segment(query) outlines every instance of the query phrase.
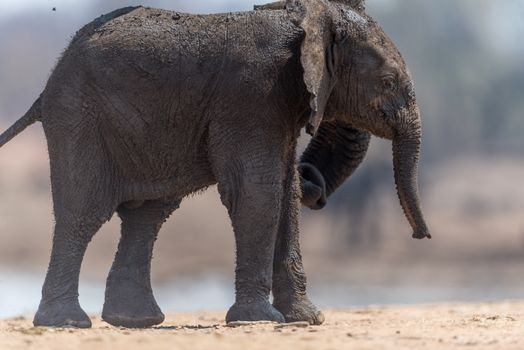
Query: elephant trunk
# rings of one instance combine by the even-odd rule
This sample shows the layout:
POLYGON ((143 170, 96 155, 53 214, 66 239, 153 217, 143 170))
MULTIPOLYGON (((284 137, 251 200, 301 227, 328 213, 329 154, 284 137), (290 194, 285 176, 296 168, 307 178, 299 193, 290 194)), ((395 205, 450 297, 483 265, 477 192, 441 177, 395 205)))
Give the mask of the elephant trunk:
POLYGON ((411 112, 409 116, 400 116, 403 121, 402 128, 398 128, 393 139, 393 155, 395 182, 399 199, 404 212, 413 230, 413 238, 420 239, 427 238, 432 239, 424 219, 420 205, 420 201, 418 185, 418 167, 420 155, 421 141, 421 128, 420 115, 418 108, 414 108, 415 112, 411 112))
POLYGON ((313 209, 321 209, 326 203, 326 199, 353 173, 363 160, 368 149, 370 138, 370 134, 337 122, 323 122, 301 157, 299 167, 302 179, 303 194, 302 203, 313 209))

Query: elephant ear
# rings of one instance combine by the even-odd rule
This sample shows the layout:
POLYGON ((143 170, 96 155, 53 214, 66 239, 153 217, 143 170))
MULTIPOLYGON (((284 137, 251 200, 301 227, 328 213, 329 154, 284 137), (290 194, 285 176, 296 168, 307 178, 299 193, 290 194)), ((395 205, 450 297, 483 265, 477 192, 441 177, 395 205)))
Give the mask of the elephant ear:
POLYGON ((332 21, 330 17, 329 4, 327 0, 286 0, 286 8, 294 24, 302 28, 305 33, 301 48, 301 61, 304 72, 304 81, 311 96, 310 101, 311 115, 306 130, 309 134, 314 135, 318 129, 322 120, 327 101, 330 95, 334 85, 334 74, 331 54, 333 51, 333 46, 332 21))

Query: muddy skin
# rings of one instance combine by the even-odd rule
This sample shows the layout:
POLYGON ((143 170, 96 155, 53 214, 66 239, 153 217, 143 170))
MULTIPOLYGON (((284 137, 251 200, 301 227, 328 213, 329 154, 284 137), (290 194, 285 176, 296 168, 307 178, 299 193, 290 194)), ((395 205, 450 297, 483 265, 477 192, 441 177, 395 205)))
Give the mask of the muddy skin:
POLYGON ((79 30, 57 65, 40 97, 23 117, 0 137, 0 147, 35 121, 42 122, 48 145, 55 220, 52 255, 34 325, 88 327, 92 324, 78 303, 78 279, 84 253, 95 232, 117 212, 122 220, 122 238, 108 279, 103 317, 110 324, 128 327, 148 327, 162 322, 164 317, 154 298, 150 282, 150 265, 154 242, 163 223, 186 196, 215 184, 231 219, 236 241, 236 299, 225 321, 304 321, 318 325, 325 319, 308 298, 298 238, 298 221, 300 198, 310 207, 322 207, 328 197, 354 170, 364 158, 370 134, 394 140, 395 177, 401 204, 417 238, 429 237, 419 204, 416 174, 420 144, 420 118, 408 70, 392 42, 363 10, 363 1, 289 0, 282 9, 211 15, 192 15, 140 7, 123 8, 97 19, 79 30), (295 162, 297 138, 304 127, 314 136, 299 165, 302 183, 295 162), (273 305, 268 301, 271 290, 274 296, 273 305))
POLYGON ((254 5, 254 10, 282 10, 286 9, 286 1, 279 1, 275 2, 262 5, 254 5))

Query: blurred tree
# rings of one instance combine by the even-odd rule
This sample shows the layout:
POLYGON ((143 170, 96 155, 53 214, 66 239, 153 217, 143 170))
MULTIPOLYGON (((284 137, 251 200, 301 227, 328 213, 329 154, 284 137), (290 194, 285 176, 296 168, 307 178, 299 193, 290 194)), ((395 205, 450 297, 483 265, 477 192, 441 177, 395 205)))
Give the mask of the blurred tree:
POLYGON ((358 249, 363 246, 375 248, 380 245, 383 234, 385 234, 380 218, 382 213, 381 202, 384 192, 388 192, 393 186, 393 172, 391 162, 384 159, 372 159, 347 182, 351 183, 343 191, 339 191, 334 194, 330 202, 330 206, 332 211, 337 217, 346 218, 347 222, 346 233, 346 242, 351 249, 358 249))
MULTIPOLYGON (((510 135, 512 128, 521 125, 522 113, 517 112, 522 104, 518 92, 524 91, 524 75, 520 65, 524 57, 523 50, 504 50, 520 57, 505 58, 500 51, 500 44, 493 44, 494 33, 489 30, 497 27, 489 22, 496 20, 493 16, 493 7, 506 8, 504 13, 512 17, 503 19, 516 24, 524 18, 522 13, 511 11, 519 5, 513 1, 494 4, 489 1, 464 0, 459 2, 451 0, 433 1, 413 1, 384 0, 380 1, 368 1, 369 12, 376 17, 400 48, 412 70, 424 116, 425 127, 424 156, 432 160, 438 160, 451 155, 459 156, 465 153, 511 149, 517 152, 524 150, 524 144, 510 135)), ((496 35, 509 35, 509 32, 497 32, 496 35)))

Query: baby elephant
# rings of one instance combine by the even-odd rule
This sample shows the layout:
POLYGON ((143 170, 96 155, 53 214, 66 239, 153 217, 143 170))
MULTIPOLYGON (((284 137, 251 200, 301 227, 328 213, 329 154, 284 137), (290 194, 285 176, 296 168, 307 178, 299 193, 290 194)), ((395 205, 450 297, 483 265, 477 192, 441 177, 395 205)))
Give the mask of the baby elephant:
POLYGON ((417 169, 421 139, 421 121, 410 75, 399 52, 373 19, 364 13, 361 2, 353 0, 288 0, 282 8, 230 14, 192 15, 140 7, 122 8, 93 21, 78 32, 54 69, 45 89, 29 111, 0 137, 0 147, 37 120, 43 124, 49 152, 55 225, 51 259, 34 325, 88 327, 92 324, 78 303, 78 281, 82 259, 92 237, 116 211, 122 220, 122 236, 108 279, 102 318, 114 326, 145 327, 161 323, 165 319, 153 296, 150 281, 150 264, 154 242, 161 226, 185 196, 216 184, 232 221, 236 242, 236 301, 227 313, 226 321, 306 321, 312 324, 322 324, 324 317, 308 299, 299 246, 298 225, 301 186, 295 160, 297 139, 303 127, 314 136, 299 165, 303 179, 304 203, 316 209, 324 206, 327 197, 354 171, 364 157, 371 134, 392 140, 396 182, 400 201, 417 238, 430 237, 418 202, 417 169), (268 301, 271 290, 275 301, 268 301))

